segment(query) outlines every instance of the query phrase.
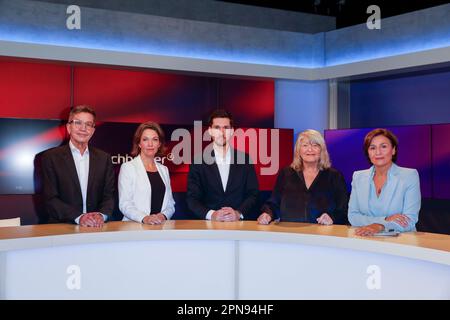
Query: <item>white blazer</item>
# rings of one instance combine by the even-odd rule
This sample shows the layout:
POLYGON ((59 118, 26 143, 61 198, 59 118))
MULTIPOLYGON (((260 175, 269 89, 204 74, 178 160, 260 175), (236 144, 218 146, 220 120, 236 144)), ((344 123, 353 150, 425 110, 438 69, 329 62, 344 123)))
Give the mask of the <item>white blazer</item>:
MULTIPOLYGON (((152 190, 146 170, 140 156, 139 155, 132 160, 121 165, 118 181, 119 201, 119 207, 124 216, 122 221, 128 221, 132 220, 138 222, 142 222, 143 218, 151 213, 151 194, 152 190)), ((165 186, 165 192, 161 210, 168 220, 171 218, 175 210, 175 202, 172 193, 168 168, 160 163, 156 162, 156 167, 160 175, 165 186)))

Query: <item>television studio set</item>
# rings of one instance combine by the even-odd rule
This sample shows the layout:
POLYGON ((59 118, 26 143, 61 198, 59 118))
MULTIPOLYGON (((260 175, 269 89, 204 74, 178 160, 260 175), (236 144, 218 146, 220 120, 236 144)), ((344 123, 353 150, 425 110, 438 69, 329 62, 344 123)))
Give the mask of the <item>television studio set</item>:
POLYGON ((299 1, 201 0, 0 0, 0 300, 130 300, 175 301, 173 313, 180 316, 245 315, 269 315, 277 311, 277 301, 326 300, 450 300, 450 4, 446 1, 308 0, 299 1))

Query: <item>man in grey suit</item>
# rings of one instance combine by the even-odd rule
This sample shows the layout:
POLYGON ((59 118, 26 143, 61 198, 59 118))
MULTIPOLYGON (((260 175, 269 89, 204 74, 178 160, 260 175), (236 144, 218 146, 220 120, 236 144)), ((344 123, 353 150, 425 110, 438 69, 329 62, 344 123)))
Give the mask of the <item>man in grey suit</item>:
POLYGON ((45 151, 42 158, 43 194, 45 207, 49 217, 49 222, 59 222, 76 223, 81 226, 94 227, 100 227, 112 214, 114 206, 114 174, 110 155, 100 150, 87 145, 95 130, 95 124, 96 112, 89 106, 82 105, 73 108, 70 112, 68 122, 66 126, 70 139, 68 144, 45 151))

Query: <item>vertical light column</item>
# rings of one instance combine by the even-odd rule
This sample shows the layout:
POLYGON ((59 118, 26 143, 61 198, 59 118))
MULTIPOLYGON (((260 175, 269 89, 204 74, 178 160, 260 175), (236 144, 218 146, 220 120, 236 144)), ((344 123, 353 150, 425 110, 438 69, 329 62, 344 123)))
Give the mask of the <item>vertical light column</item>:
POLYGON ((335 79, 330 79, 329 82, 329 106, 328 125, 328 129, 337 129, 338 127, 338 91, 337 80, 335 79))
POLYGON ((328 129, 329 125, 328 120, 329 114, 329 86, 328 81, 305 81, 283 80, 275 80, 275 110, 274 123, 276 128, 293 128, 295 136, 300 132, 306 129, 315 129, 322 133, 324 129, 328 129))

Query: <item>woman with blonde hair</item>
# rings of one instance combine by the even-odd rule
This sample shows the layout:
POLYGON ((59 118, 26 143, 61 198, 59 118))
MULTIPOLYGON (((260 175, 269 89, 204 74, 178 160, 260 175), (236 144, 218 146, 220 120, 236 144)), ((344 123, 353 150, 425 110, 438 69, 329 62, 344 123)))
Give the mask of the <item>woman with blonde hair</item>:
POLYGON ((275 186, 271 196, 263 206, 262 213, 258 218, 258 223, 267 224, 276 219, 283 221, 317 223, 326 225, 337 224, 343 224, 347 223, 348 193, 344 179, 341 173, 331 167, 331 163, 325 142, 322 136, 318 131, 309 129, 300 133, 296 141, 293 160, 290 166, 285 167, 279 172, 275 186))

